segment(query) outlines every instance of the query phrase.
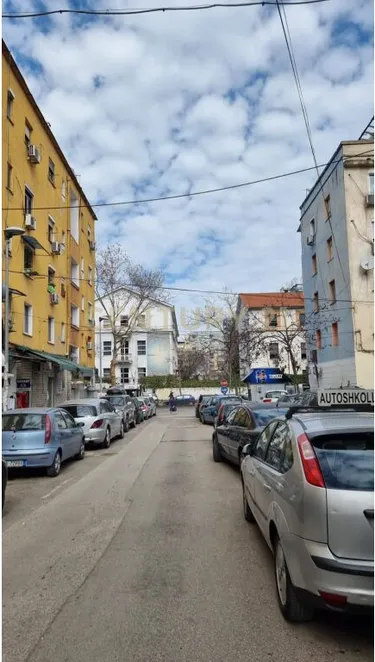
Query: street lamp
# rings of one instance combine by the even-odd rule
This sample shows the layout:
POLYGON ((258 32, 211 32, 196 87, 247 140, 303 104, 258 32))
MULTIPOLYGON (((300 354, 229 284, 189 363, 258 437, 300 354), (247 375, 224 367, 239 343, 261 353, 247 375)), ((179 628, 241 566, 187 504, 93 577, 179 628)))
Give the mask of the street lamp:
POLYGON ((5 242, 5 314, 4 353, 4 368, 3 377, 4 381, 3 400, 3 410, 6 411, 8 406, 8 399, 9 385, 8 381, 9 377, 9 326, 10 306, 9 289, 9 270, 10 242, 13 237, 25 234, 25 230, 21 227, 14 226, 5 228, 4 232, 5 242))
POLYGON ((99 373, 100 391, 101 394, 102 390, 102 328, 101 324, 103 320, 108 319, 104 317, 99 317, 99 373))

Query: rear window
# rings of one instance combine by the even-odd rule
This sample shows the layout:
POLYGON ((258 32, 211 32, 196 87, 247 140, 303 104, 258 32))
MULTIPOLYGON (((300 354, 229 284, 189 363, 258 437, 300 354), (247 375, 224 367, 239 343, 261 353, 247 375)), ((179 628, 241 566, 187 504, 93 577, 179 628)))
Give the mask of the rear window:
POLYGON ((44 415, 27 413, 29 414, 3 414, 2 421, 2 431, 30 431, 34 430, 36 431, 45 429, 45 422, 46 416, 44 415))
POLYGON ((242 402, 241 398, 239 398, 233 397, 235 398, 227 398, 224 400, 218 401, 222 404, 226 405, 233 404, 237 404, 242 402))
POLYGON ((119 406, 124 406, 125 402, 125 398, 120 396, 106 396, 106 398, 105 399, 109 401, 112 405, 119 406))
POLYGON ((71 405, 63 407, 63 408, 70 413, 73 418, 78 418, 93 417, 97 416, 97 410, 95 406, 91 405, 71 405))
POLYGON ((313 444, 327 488, 343 490, 364 491, 373 491, 374 487, 374 437, 372 432, 322 436, 312 439, 311 443, 313 444))
POLYGON ((276 408, 275 409, 271 409, 253 410, 254 418, 258 427, 266 426, 269 422, 275 418, 285 415, 288 409, 276 408))

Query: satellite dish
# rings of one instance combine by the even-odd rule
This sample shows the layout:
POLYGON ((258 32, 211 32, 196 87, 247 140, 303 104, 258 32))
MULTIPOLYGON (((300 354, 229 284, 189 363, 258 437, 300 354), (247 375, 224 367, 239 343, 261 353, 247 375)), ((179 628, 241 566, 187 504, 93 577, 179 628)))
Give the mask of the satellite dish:
POLYGON ((360 265, 363 271, 366 272, 367 272, 374 269, 374 256, 368 256, 370 257, 363 258, 360 263, 360 265))

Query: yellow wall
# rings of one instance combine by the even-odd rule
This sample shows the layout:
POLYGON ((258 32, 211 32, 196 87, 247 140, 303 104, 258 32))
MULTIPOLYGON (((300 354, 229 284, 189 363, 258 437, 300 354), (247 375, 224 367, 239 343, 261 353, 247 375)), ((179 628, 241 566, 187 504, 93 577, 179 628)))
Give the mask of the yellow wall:
MULTIPOLYGON (((10 260, 10 287, 25 293, 27 297, 12 297, 12 318, 14 331, 9 336, 10 343, 24 345, 37 350, 65 356, 69 355, 69 344, 79 346, 79 365, 95 367, 95 328, 88 325, 88 302, 92 302, 94 318, 95 286, 88 283, 88 265, 95 272, 95 252, 89 249, 88 226, 91 230, 90 240, 95 241, 95 215, 85 203, 72 171, 68 168, 50 136, 30 98, 23 87, 18 70, 3 47, 2 74, 2 93, 3 105, 2 120, 3 142, 2 164, 3 178, 3 206, 10 209, 3 212, 3 227, 18 226, 25 228, 25 216, 24 212, 25 186, 29 187, 34 196, 32 215, 36 218, 37 230, 27 230, 26 234, 36 239, 47 251, 35 250, 33 268, 39 275, 31 278, 24 274, 24 240, 19 237, 12 238, 12 254, 10 260), (74 240, 70 233, 70 211, 68 207, 70 191, 80 200, 79 243, 74 240), (55 224, 55 240, 61 242, 65 231, 66 248, 62 255, 52 255, 48 233, 48 215, 53 217, 55 224), (41 154, 41 162, 35 166, 30 163, 25 142, 25 125, 26 121, 32 126, 31 143, 37 146, 41 154), (60 303, 51 306, 50 296, 47 290, 49 265, 55 269, 56 292, 60 295, 60 303), (33 305, 33 336, 24 334, 24 303, 33 305), (79 265, 79 289, 71 285, 70 270, 71 255, 79 265), (80 318, 79 330, 71 327, 70 303, 78 303, 80 318), (55 344, 48 342, 48 316, 55 317, 55 344), (9 88, 14 95, 11 121, 7 116, 7 99, 9 88), (48 179, 49 157, 55 163, 55 181, 54 186, 48 179), (7 188, 8 162, 12 167, 12 180, 11 191, 7 188), (65 278, 66 297, 61 296, 61 277, 65 278), (62 323, 65 323, 65 343, 61 341, 62 323), (88 352, 87 343, 90 336, 94 350, 88 352), (84 274, 81 273, 81 262, 84 258, 84 274), (82 313, 82 295, 85 300, 85 309, 82 313), (65 201, 63 196, 65 186, 65 201)), ((3 280, 5 264, 3 259, 3 280)))

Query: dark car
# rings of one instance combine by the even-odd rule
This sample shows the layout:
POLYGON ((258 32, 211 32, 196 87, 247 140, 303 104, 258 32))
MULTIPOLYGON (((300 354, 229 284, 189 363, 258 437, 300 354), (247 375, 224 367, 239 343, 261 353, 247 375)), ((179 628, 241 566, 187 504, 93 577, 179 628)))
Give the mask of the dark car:
MULTIPOLYGON (((184 395, 179 395, 175 396, 174 400, 177 407, 182 406, 195 406, 196 401, 195 400, 194 396, 186 394, 182 394, 184 395)), ((164 406, 169 406, 170 402, 170 400, 169 399, 164 402, 164 406)))
POLYGON ((144 421, 144 417, 143 404, 137 397, 131 397, 132 400, 135 408, 135 412, 136 422, 138 424, 144 421))
POLYGON ((195 414, 196 418, 200 419, 200 412, 202 405, 206 403, 213 397, 211 393, 210 395, 201 394, 198 399, 195 409, 195 414))
POLYGON ((5 496, 8 478, 8 470, 6 462, 3 458, 2 461, 2 508, 4 508, 5 500, 5 496))
POLYGON ((218 415, 219 408, 222 403, 227 404, 231 404, 240 405, 243 401, 241 397, 236 395, 217 395, 212 397, 205 407, 201 411, 201 422, 205 424, 209 424, 213 425, 215 420, 218 415))
POLYGON ((108 389, 107 393, 105 397, 117 411, 121 411, 123 413, 124 431, 127 432, 130 427, 134 428, 136 425, 136 420, 135 407, 132 399, 129 395, 125 394, 117 394, 112 390, 108 389))
POLYGON ((289 410, 273 406, 268 407, 265 405, 249 407, 247 403, 243 403, 242 405, 232 410, 227 419, 223 424, 216 428, 213 434, 213 458, 216 463, 226 459, 239 466, 243 447, 247 444, 254 443, 260 433, 267 424, 273 419, 284 415, 289 410))

